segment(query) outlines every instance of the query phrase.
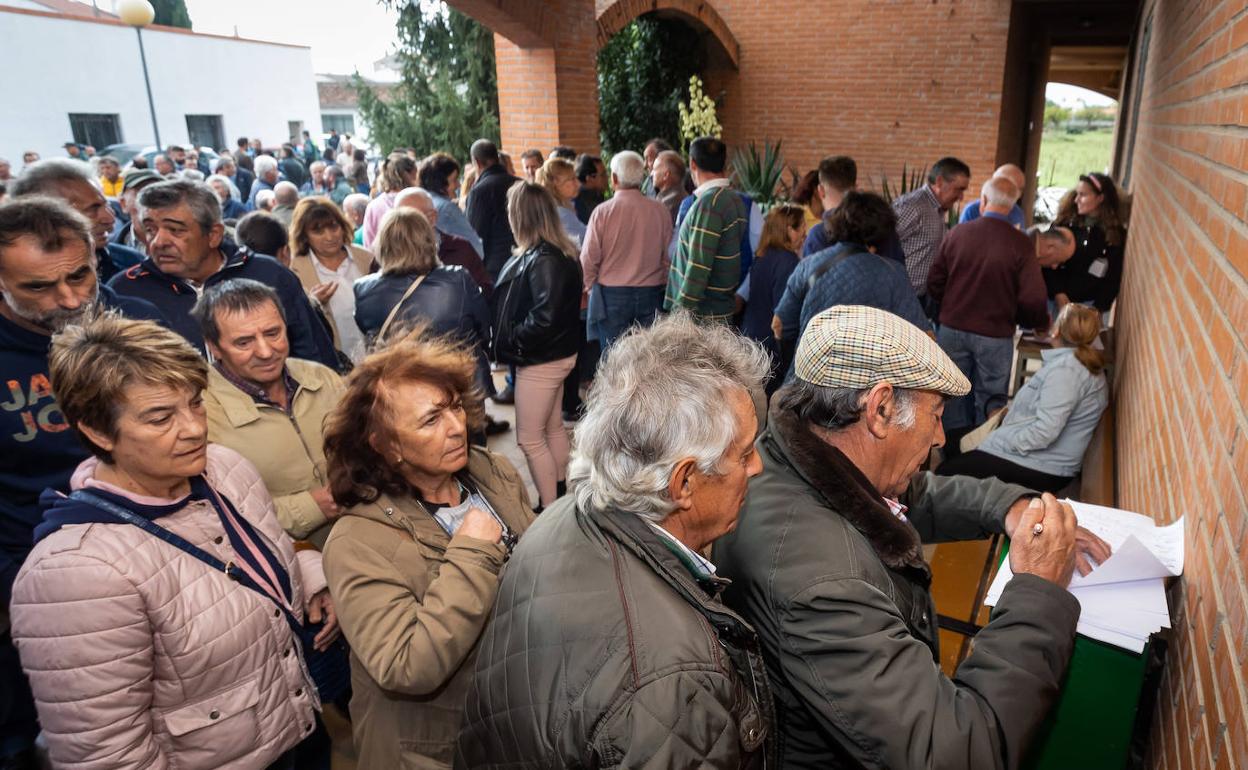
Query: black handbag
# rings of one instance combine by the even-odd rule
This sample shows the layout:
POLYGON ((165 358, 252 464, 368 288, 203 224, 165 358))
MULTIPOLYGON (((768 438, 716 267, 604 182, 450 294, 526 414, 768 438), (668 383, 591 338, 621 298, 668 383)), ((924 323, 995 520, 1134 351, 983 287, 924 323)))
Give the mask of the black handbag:
POLYGON ((287 607, 262 588, 244 571, 232 563, 226 564, 178 535, 119 505, 80 488, 72 492, 70 498, 93 506, 111 514, 123 522, 136 526, 206 564, 215 572, 222 573, 232 580, 265 597, 280 609, 298 641, 303 658, 323 704, 337 702, 346 695, 350 687, 349 647, 341 634, 327 650, 317 652, 313 647, 313 640, 325 623, 301 623, 287 607))

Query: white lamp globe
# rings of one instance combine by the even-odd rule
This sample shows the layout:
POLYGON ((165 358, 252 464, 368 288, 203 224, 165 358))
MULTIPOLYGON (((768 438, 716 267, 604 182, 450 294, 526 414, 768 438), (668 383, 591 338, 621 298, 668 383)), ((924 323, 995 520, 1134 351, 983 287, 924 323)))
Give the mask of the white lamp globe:
POLYGON ((146 0, 120 0, 116 6, 117 15, 123 23, 136 27, 145 27, 152 23, 155 17, 155 11, 151 3, 146 0))

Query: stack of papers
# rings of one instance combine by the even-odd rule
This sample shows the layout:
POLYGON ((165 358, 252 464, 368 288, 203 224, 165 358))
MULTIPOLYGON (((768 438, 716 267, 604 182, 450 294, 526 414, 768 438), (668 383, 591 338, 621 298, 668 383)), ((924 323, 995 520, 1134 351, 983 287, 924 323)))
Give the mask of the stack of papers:
MULTIPOLYGON (((1151 518, 1126 511, 1067 500, 1074 510, 1080 525, 1099 536, 1111 546, 1113 555, 1084 577, 1076 573, 1068 588, 1082 605, 1077 633, 1138 653, 1142 652, 1149 635, 1171 625, 1164 587, 1164 578, 1182 574, 1184 561, 1184 526, 1182 518, 1167 526, 1158 527, 1151 518)), ((994 607, 1013 574, 1007 558, 1002 564, 987 594, 985 604, 994 607)))

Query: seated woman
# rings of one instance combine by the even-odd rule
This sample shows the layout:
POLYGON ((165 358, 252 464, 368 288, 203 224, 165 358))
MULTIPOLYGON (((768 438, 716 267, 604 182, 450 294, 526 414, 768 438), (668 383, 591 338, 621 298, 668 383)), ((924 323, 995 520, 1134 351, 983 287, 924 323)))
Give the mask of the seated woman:
POLYGON ((941 463, 936 472, 941 475, 966 475, 981 478, 994 477, 1044 492, 1056 493, 1068 485, 1079 472, 1084 454, 1108 402, 1107 385, 1102 371, 1105 364, 1103 354, 1092 346, 1101 329, 1100 314, 1094 309, 1073 303, 1065 306, 1058 317, 1057 330, 1061 346, 1043 352, 1044 365, 1018 392, 1001 426, 990 434, 976 449, 941 463))
POLYGON ((353 228, 343 211, 326 196, 302 198, 293 211, 288 241, 292 256, 290 268, 299 278, 304 289, 321 308, 329 320, 336 350, 342 351, 354 364, 363 358, 366 341, 354 321, 355 301, 353 286, 356 280, 371 273, 375 269, 373 253, 351 243, 353 228))
POLYGON ((307 741, 317 730, 318 696, 302 662, 293 624, 329 618, 315 645, 322 650, 338 633, 317 552, 296 551, 275 516, 273 503, 254 467, 234 451, 208 443, 203 396, 208 364, 181 336, 154 323, 105 316, 54 336, 49 358, 52 385, 65 418, 93 454, 73 475, 71 497, 45 491, 43 520, 35 532, 36 544, 14 583, 11 608, 12 635, 33 690, 53 767, 153 768, 296 767, 295 753, 314 749, 307 741), (203 560, 204 556, 231 566, 229 574, 203 560))
POLYGON ((324 547, 325 570, 341 610, 342 627, 352 648, 353 727, 360 768, 450 767, 476 650, 496 597, 501 569, 512 544, 534 519, 518 471, 503 457, 468 445, 468 432, 479 425, 484 413, 483 396, 474 383, 475 362, 472 351, 446 338, 426 336, 417 331, 366 358, 353 372, 338 408, 328 419, 324 436, 332 496, 345 509, 324 547))
POLYGON ((798 254, 804 242, 807 230, 804 207, 793 204, 778 204, 768 211, 754 262, 738 294, 745 304, 741 330, 744 335, 762 343, 769 353, 771 366, 767 387, 769 396, 781 383, 783 373, 787 371, 797 346, 791 341, 782 347, 771 327, 774 309, 783 295, 789 278, 799 262, 798 254))

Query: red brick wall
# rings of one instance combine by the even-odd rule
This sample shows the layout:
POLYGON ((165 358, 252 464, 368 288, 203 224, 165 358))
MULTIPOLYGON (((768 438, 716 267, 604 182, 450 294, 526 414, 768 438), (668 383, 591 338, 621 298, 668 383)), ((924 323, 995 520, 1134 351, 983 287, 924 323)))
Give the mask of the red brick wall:
POLYGON ((1119 366, 1116 384, 1118 504, 1168 522, 1186 514, 1186 572, 1176 596, 1174 636, 1153 721, 1152 767, 1173 769, 1248 767, 1248 724, 1245 720, 1245 656, 1248 651, 1248 598, 1244 578, 1246 495, 1248 483, 1248 231, 1246 220, 1248 152, 1248 95, 1242 88, 1248 77, 1248 21, 1243 2, 1155 0, 1146 4, 1141 24, 1151 15, 1151 35, 1130 182, 1134 197, 1123 290, 1119 301, 1119 366))
POLYGON ((859 184, 868 188, 884 174, 896 181, 903 165, 926 167, 943 155, 957 155, 971 166, 975 187, 996 165, 997 135, 1011 3, 1006 0, 840 0, 831 3, 802 0, 715 0, 714 5, 740 44, 740 73, 712 72, 713 94, 726 93, 721 119, 729 143, 783 139, 785 160, 804 172, 828 154, 849 154, 859 162, 859 184))

